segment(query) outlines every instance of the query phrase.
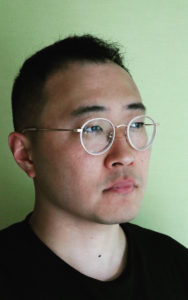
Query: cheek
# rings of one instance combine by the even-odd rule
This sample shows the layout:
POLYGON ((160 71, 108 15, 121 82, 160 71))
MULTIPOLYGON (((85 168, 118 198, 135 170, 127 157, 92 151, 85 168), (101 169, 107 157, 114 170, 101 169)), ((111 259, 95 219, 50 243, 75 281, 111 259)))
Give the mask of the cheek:
POLYGON ((95 183, 97 175, 97 171, 99 168, 99 163, 96 157, 92 157, 91 155, 87 154, 78 141, 78 143, 69 143, 63 145, 59 147, 53 147, 54 151, 46 156, 51 172, 56 180, 56 182, 59 182, 59 186, 68 188, 73 190, 77 190, 78 193, 85 192, 83 193, 88 193, 89 191, 95 183), (49 157, 51 158, 49 163, 49 157))
POLYGON ((84 154, 79 154, 71 156, 69 160, 66 159, 62 164, 64 166, 64 170, 67 170, 67 177, 72 178, 72 180, 76 185, 76 183, 80 185, 80 186, 84 185, 87 190, 97 183, 96 182, 96 181, 99 175, 100 168, 99 163, 96 158, 92 157, 88 157, 87 153, 82 153, 84 154))
POLYGON ((149 149, 145 150, 147 151, 142 151, 138 152, 138 161, 142 166, 146 166, 146 167, 148 166, 151 154, 151 150, 149 149))
POLYGON ((95 199, 96 194, 98 190, 98 176, 99 170, 97 173, 97 168, 96 163, 92 158, 88 158, 84 155, 79 154, 70 157, 61 161, 62 170, 59 163, 58 170, 58 176, 56 178, 56 184, 55 182, 52 187, 54 190, 55 183, 57 187, 54 191, 59 202, 65 201, 65 205, 70 209, 82 211, 90 210, 90 208, 95 199))
POLYGON ((137 163, 138 169, 139 167, 140 172, 142 175, 145 182, 147 181, 148 174, 148 170, 150 158, 151 151, 149 150, 145 150, 147 151, 141 152, 139 153, 139 157, 137 163))
POLYGON ((35 181, 38 192, 44 195, 44 198, 48 199, 59 206, 75 210, 76 209, 87 209, 94 201, 96 193, 98 193, 98 186, 100 181, 102 161, 102 158, 92 156, 86 153, 79 143, 65 144, 52 141, 45 142, 35 152, 35 156, 36 176, 35 181))

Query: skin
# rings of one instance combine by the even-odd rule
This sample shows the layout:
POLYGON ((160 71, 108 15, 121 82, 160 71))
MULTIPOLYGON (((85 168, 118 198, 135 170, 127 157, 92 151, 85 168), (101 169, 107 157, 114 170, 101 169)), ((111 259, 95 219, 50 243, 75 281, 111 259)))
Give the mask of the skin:
MULTIPOLYGON (((111 280, 117 277, 125 266, 127 245, 125 236, 119 224, 130 221, 137 216, 147 181, 148 166, 150 155, 150 149, 143 151, 137 151, 130 147, 125 137, 124 128, 118 128, 116 132, 116 138, 111 148, 105 153, 99 156, 93 156, 87 153, 81 146, 78 133, 66 132, 33 133, 37 135, 34 144, 30 138, 31 133, 23 135, 15 132, 9 135, 9 145, 18 164, 34 181, 36 194, 36 202, 33 214, 31 218, 31 226, 40 239, 54 252, 77 270, 86 275, 101 280, 111 280), (104 192, 114 180, 121 180, 132 177, 136 185, 130 193, 104 192)), ((133 117, 144 114, 141 109, 127 109, 130 104, 141 103, 141 97, 135 84, 127 72, 117 65, 109 62, 100 64, 90 63, 72 63, 67 69, 54 74, 47 80, 44 90, 47 96, 47 103, 42 112, 39 127, 44 128, 80 128, 84 122, 92 118, 99 117, 106 118, 112 121, 114 125, 127 124, 133 117), (80 108, 98 106, 103 107, 79 114, 80 108)))

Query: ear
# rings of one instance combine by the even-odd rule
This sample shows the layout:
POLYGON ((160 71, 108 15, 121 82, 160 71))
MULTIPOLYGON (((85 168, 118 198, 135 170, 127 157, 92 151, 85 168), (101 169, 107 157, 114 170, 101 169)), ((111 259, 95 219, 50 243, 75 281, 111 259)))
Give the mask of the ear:
POLYGON ((16 132, 12 132, 9 136, 8 140, 11 151, 17 163, 27 174, 30 178, 34 178, 35 176, 34 164, 33 163, 31 154, 30 145, 31 144, 27 137, 22 134, 16 132))

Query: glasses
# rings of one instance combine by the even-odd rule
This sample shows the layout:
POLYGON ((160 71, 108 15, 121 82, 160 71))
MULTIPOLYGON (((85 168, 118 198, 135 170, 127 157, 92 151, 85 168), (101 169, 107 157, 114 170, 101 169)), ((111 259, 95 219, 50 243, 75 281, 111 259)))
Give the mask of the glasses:
POLYGON ((152 144, 156 134, 156 128, 158 124, 149 116, 142 115, 134 117, 128 124, 122 124, 115 126, 110 120, 103 118, 97 118, 91 119, 87 121, 83 124, 81 128, 77 129, 46 128, 26 128, 22 130, 22 133, 31 132, 44 131, 71 131, 76 133, 80 133, 80 140, 81 144, 86 152, 92 155, 99 155, 103 154, 110 149, 114 141, 116 128, 126 127, 124 133, 127 141, 131 147, 138 151, 143 151, 149 148, 152 144))

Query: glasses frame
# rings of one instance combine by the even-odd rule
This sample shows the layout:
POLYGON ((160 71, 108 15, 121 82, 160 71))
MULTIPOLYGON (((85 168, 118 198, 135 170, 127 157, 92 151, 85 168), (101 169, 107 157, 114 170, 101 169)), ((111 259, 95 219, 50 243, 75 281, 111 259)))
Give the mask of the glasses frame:
POLYGON ((58 132, 66 131, 78 133, 80 133, 80 140, 81 144, 85 151, 91 155, 98 156, 96 155, 101 155, 108 151, 112 145, 114 141, 116 132, 115 128, 125 127, 125 136, 127 140, 127 141, 132 148, 138 151, 144 151, 148 149, 152 144, 156 134, 156 128, 159 124, 155 122, 152 118, 146 115, 140 115, 131 119, 128 124, 121 124, 116 126, 109 120, 105 118, 93 118, 86 121, 81 127, 82 128, 73 129, 53 128, 37 128, 33 127, 29 128, 26 128, 21 131, 22 135, 28 132, 34 132, 41 131, 45 132, 50 131, 60 131, 58 132), (113 129, 113 135, 112 139, 110 143, 106 149, 98 153, 93 153, 87 150, 87 149, 84 144, 82 134, 83 136, 83 131, 85 126, 90 122, 97 120, 103 120, 109 122, 113 129), (140 149, 135 146, 134 145, 131 140, 129 132, 129 127, 130 129, 131 124, 135 119, 135 121, 140 118, 141 118, 143 117, 147 118, 151 120, 153 124, 144 124, 150 126, 150 125, 154 126, 154 130, 152 138, 150 142, 144 149, 140 149))

